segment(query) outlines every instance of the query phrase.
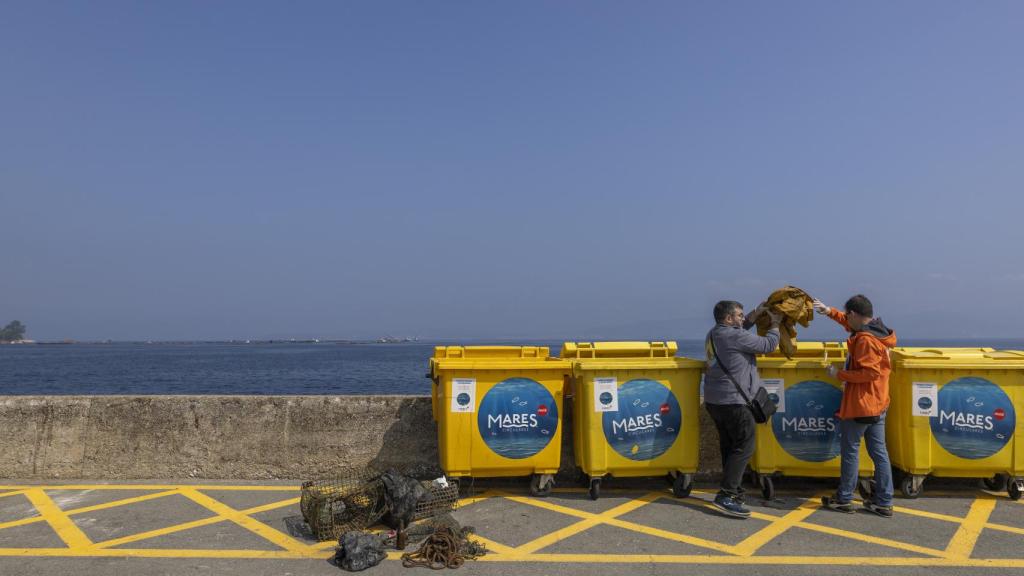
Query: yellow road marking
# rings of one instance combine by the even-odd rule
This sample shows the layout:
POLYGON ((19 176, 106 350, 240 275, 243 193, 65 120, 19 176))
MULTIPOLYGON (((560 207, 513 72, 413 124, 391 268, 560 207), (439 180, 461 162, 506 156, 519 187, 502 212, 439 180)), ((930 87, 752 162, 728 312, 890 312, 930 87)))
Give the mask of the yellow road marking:
POLYGON ((984 526, 989 529, 1011 533, 1024 535, 1024 528, 1021 528, 998 524, 989 523, 984 526))
MULTIPOLYGON (((140 541, 166 535, 227 521, 228 519, 222 516, 215 516, 207 518, 175 525, 163 528, 96 543, 93 547, 100 548, 107 548, 140 541)), ((246 509, 240 511, 241 514, 250 515, 296 504, 300 501, 299 497, 246 509)))
MULTIPOLYGON (((728 553, 733 553, 733 546, 673 532, 615 518, 604 519, 604 523, 629 530, 647 534, 728 553)), ((564 514, 585 519, 594 518, 596 514, 552 503, 547 501, 530 498, 506 495, 501 495, 506 499, 564 514)), ((703 507, 703 504, 690 504, 687 499, 674 501, 694 507, 703 507)), ((651 502, 668 496, 651 492, 655 497, 649 501, 651 502)), ((772 520, 773 516, 761 515, 772 520)))
POLYGON ((781 556, 753 556, 749 557, 721 555, 614 555, 589 554, 532 554, 512 558, 489 556, 482 557, 477 561, 492 562, 516 561, 521 562, 585 563, 603 564, 624 563, 712 564, 717 565, 849 565, 933 567, 955 567, 1024 568, 1024 560, 1016 559, 971 559, 876 557, 781 556))
POLYGON ((126 536, 100 542, 93 545, 95 549, 109 548, 166 535, 195 528, 201 527, 226 521, 226 518, 219 516, 214 516, 203 519, 189 522, 169 527, 126 536))
POLYGON ((31 489, 54 490, 176 490, 180 488, 189 488, 206 491, 222 490, 233 491, 298 491, 302 488, 298 486, 237 485, 175 485, 153 484, 101 484, 95 485, 75 484, 73 485, 22 485, 0 486, 0 490, 27 490, 31 489))
POLYGON ((491 499, 494 495, 493 491, 488 490, 476 495, 469 497, 459 499, 458 504, 459 508, 467 506, 486 500, 491 499))
MULTIPOLYGON (((685 506, 697 509, 701 508, 713 510, 720 514, 720 511, 713 505, 712 501, 699 498, 692 497, 673 501, 685 506)), ((777 521, 786 515, 781 516, 761 513, 755 511, 751 511, 751 518, 772 522, 777 521)), ((702 494, 706 494, 713 497, 716 494, 709 494, 703 491, 702 494)))
POLYGON ((476 534, 471 534, 470 538, 484 545, 489 553, 493 552, 493 553, 505 555, 510 555, 515 554, 515 549, 511 547, 494 541, 476 534))
POLYGON ((38 522, 47 522, 40 516, 36 516, 28 518, 24 518, 21 520, 13 520, 9 522, 0 523, 0 530, 7 528, 16 528, 19 526, 24 526, 28 524, 35 524, 38 522))
MULTIPOLYGON (((1024 568, 1024 559, 962 559, 940 558, 862 557, 769 556, 669 555, 542 554, 521 555, 489 555, 482 557, 477 561, 492 562, 585 563, 603 564, 616 563, 648 563, 738 565, 863 565, 876 566, 1014 568, 1024 568)), ((333 552, 311 550, 304 552, 243 550, 161 549, 86 549, 52 548, 0 548, 0 557, 112 557, 244 559, 327 559, 333 552)), ((402 552, 391 551, 388 556, 392 561, 400 558, 402 552)))
POLYGON ((909 508, 894 506, 893 511, 898 514, 903 514, 942 521, 959 524, 965 519, 961 517, 924 511, 909 508))
POLYGON ((996 506, 996 500, 990 496, 976 499, 972 504, 970 510, 946 548, 946 556, 953 558, 969 558, 985 525, 996 506))
POLYGON ((532 506, 580 518, 587 519, 592 518, 595 514, 569 507, 564 506, 547 501, 532 498, 499 494, 499 495, 507 500, 532 506))
MULTIPOLYGON (((100 504, 64 511, 68 516, 112 508, 140 502, 159 498, 178 493, 177 489, 164 491, 100 504)), ((39 516, 35 516, 27 518, 3 523, 0 523, 0 530, 7 528, 11 528, 45 521, 43 517, 39 516)))
MULTIPOLYGON (((515 549, 471 533, 470 538, 486 546, 488 554, 502 555, 502 557, 511 556, 515 554, 515 549)), ((394 560, 400 560, 402 555, 406 553, 415 551, 419 546, 410 546, 406 549, 401 551, 388 551, 388 558, 394 560)))
POLYGON ((660 494, 652 492, 640 497, 615 507, 599 514, 594 515, 561 529, 540 537, 515 548, 515 554, 527 554, 539 550, 584 531, 605 521, 630 512, 639 508, 659 498, 660 494))
POLYGON ((272 510, 291 505, 299 504, 301 498, 293 498, 289 499, 262 505, 246 509, 240 511, 241 514, 250 515, 272 510))
POLYGON ((776 518, 768 525, 745 539, 735 546, 738 555, 750 556, 757 552, 761 547, 782 534, 790 528, 804 520, 819 509, 821 503, 815 498, 807 500, 796 509, 789 512, 781 517, 776 518))
POLYGON ((277 545, 291 552, 308 552, 311 547, 259 521, 204 494, 193 488, 186 487, 179 490, 183 495, 200 505, 277 545))
POLYGON ((734 546, 693 536, 686 535, 647 526, 615 518, 615 519, 604 520, 606 524, 649 535, 722 552, 729 554, 736 554, 734 546))
POLYGON ((93 543, 54 502, 41 488, 24 491, 26 496, 42 517, 53 529, 61 539, 71 548, 81 548, 89 546, 93 543))
POLYGON ((40 516, 34 516, 22 519, 0 523, 0 530, 41 522, 46 521, 40 516))
MULTIPOLYGON (((604 494, 642 493, 645 492, 646 488, 602 488, 600 493, 604 494)), ((554 487, 551 492, 558 493, 577 493, 581 494, 589 492, 589 488, 573 487, 564 487, 562 488, 554 487)))
MULTIPOLYGON (((891 548, 933 556, 940 557, 944 557, 945 553, 941 550, 934 549, 877 537, 816 524, 808 522, 801 522, 796 524, 797 527, 818 532, 891 548)), ((831 562, 830 556, 828 561, 831 562)))
POLYGON ((123 499, 89 506, 75 509, 67 511, 68 514, 79 514, 113 508, 165 497, 180 493, 177 489, 169 489, 162 491, 123 499))
MULTIPOLYGON (((988 523, 997 501, 984 492, 978 495, 965 518, 899 507, 894 510, 905 514, 960 524, 959 529, 944 551, 813 524, 804 520, 817 509, 817 498, 806 500, 800 507, 781 516, 755 513, 753 517, 768 521, 769 525, 735 546, 706 540, 621 520, 617 517, 668 495, 651 492, 600 514, 594 514, 541 500, 504 494, 498 490, 486 490, 480 494, 460 501, 463 506, 499 497, 579 518, 579 522, 515 548, 509 547, 477 535, 472 535, 492 552, 481 561, 622 563, 659 563, 816 565, 824 562, 836 565, 999 567, 1024 569, 1024 559, 978 559, 970 557, 984 528, 1024 535, 1024 528, 988 523), (662 555, 544 554, 536 551, 599 524, 605 524, 731 554, 727 556, 707 555, 662 555), (754 556, 757 550, 793 526, 823 533, 925 555, 929 558, 766 556, 754 556)), ((0 557, 22 556, 196 558, 327 558, 334 552, 323 549, 336 544, 329 542, 309 546, 253 518, 249 515, 298 503, 298 497, 243 510, 236 510, 203 494, 198 490, 298 491, 297 487, 260 486, 102 485, 64 485, 60 486, 22 486, 0 487, 0 497, 23 493, 42 515, 0 524, 0 529, 39 522, 48 522, 69 548, 0 548, 0 557), (159 498, 180 492, 218 516, 93 544, 68 516, 159 498), (285 549, 280 551, 234 550, 112 549, 117 545, 160 536, 226 520, 230 520, 285 549), (140 496, 62 512, 44 490, 116 489, 121 490, 164 490, 140 496)), ((700 499, 672 500, 691 507, 714 507, 700 499)), ((398 559, 403 552, 391 552, 389 558, 398 559)), ((559 489, 560 492, 585 492, 580 489, 559 489)))
POLYGON ((97 548, 0 548, 0 557, 135 557, 158 558, 218 558, 241 559, 304 559, 329 558, 331 554, 312 550, 290 552, 284 551, 189 549, 119 549, 97 548))

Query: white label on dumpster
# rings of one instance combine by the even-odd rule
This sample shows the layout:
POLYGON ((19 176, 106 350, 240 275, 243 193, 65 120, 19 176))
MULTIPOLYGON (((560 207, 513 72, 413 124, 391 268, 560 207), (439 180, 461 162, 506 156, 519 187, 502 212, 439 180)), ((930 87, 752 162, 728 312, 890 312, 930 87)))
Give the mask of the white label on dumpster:
POLYGON ((594 379, 594 398, 595 412, 618 412, 618 390, 617 379, 614 377, 600 377, 594 379))
POLYGON ((462 413, 470 413, 474 411, 475 401, 476 383, 476 379, 452 379, 452 391, 451 412, 462 413))
POLYGON ((917 416, 935 417, 938 416, 937 410, 938 404, 938 390, 937 383, 931 382, 913 382, 913 392, 912 415, 917 416))
POLYGON ((785 395, 784 384, 784 379, 762 379, 763 385, 769 397, 777 406, 777 413, 786 413, 785 395))

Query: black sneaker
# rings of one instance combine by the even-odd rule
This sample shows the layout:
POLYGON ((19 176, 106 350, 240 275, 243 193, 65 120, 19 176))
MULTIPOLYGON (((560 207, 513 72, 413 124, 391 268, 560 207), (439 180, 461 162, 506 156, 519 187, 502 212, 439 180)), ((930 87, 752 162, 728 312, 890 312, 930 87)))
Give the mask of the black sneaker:
POLYGON ((893 518, 893 510, 891 506, 886 507, 884 506, 880 506, 870 501, 865 501, 863 505, 864 509, 881 517, 888 518, 893 518))
POLYGON ((833 497, 826 496, 821 498, 821 503, 823 507, 840 512, 851 514, 855 512, 851 503, 842 503, 833 497))
POLYGON ((727 516, 739 518, 749 518, 751 514, 750 510, 744 507, 741 501, 736 498, 723 494, 719 494, 713 501, 714 506, 727 516))

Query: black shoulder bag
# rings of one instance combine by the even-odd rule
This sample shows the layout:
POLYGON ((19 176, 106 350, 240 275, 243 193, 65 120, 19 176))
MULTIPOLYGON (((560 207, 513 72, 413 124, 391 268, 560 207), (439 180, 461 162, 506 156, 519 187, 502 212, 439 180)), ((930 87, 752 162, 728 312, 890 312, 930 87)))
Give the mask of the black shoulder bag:
POLYGON ((769 399, 766 389, 760 386, 752 399, 747 395, 718 355, 717 348, 714 343, 713 337, 710 333, 708 337, 711 344, 712 351, 718 364, 729 379, 734 385, 741 396, 745 401, 755 420, 759 424, 768 422, 773 414, 777 411, 777 405, 769 399))

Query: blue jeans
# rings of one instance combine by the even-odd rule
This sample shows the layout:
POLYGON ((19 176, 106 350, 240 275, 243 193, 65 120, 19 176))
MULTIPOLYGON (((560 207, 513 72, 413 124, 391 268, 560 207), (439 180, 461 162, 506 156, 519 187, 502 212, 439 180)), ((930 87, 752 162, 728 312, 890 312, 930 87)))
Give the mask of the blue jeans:
POLYGON ((885 425, 886 413, 882 412, 879 422, 872 424, 861 424, 852 419, 840 421, 841 475, 839 488, 836 497, 839 502, 846 503, 851 501, 858 482, 860 437, 865 439, 867 450, 874 464, 875 470, 874 477, 875 481, 874 504, 881 506, 892 506, 893 490, 892 470, 885 442, 885 425))

